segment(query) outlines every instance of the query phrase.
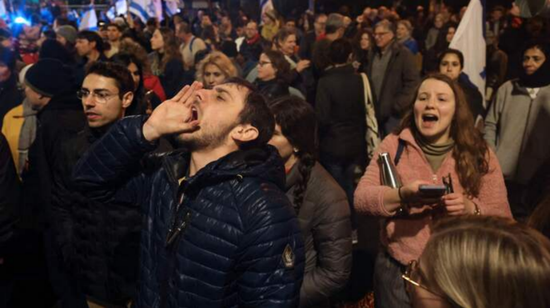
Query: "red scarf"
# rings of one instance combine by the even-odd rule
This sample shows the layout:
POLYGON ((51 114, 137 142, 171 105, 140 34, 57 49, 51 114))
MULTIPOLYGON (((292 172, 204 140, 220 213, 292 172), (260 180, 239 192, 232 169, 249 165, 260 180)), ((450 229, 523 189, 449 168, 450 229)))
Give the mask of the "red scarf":
POLYGON ((253 38, 249 39, 246 40, 247 44, 250 45, 254 44, 260 40, 260 35, 258 32, 253 38))

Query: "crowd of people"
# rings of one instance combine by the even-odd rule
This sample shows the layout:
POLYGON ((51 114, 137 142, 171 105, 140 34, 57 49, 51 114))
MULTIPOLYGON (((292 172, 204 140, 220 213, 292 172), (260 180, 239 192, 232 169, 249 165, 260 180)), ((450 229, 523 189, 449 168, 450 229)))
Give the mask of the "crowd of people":
POLYGON ((218 9, 181 12, 160 22, 153 17, 145 22, 130 14, 98 23, 98 30, 82 30, 61 11, 51 26, 34 16, 32 25, 0 23, 0 307, 326 307, 550 307, 550 158, 550 142, 545 138, 550 126, 550 21, 539 17, 520 19, 516 7, 495 6, 488 11, 486 27, 486 89, 478 89, 462 71, 469 60, 460 50, 448 48, 467 8, 455 10, 442 4, 410 8, 398 0, 394 7, 367 7, 356 16, 344 7, 338 12, 305 12, 295 17, 267 9, 257 21, 240 10, 237 15, 218 9), (387 184, 388 167, 380 162, 387 156, 398 185, 387 184), (358 259, 365 244, 372 259, 358 259), (372 273, 357 280, 366 262, 372 273), (361 217, 370 217, 371 226, 365 229, 361 217))

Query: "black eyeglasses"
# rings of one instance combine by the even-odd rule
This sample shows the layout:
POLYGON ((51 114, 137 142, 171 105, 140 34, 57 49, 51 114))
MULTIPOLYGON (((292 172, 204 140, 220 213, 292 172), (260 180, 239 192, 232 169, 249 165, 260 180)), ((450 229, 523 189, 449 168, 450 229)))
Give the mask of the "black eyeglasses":
POLYGON ((113 94, 105 92, 90 92, 86 90, 81 90, 77 91, 77 97, 82 100, 86 100, 90 95, 94 98, 97 103, 102 104, 106 103, 108 101, 113 97, 118 95, 118 93, 113 94))
POLYGON ((257 63, 259 64, 258 65, 261 67, 265 66, 266 65, 273 63, 271 62, 265 61, 261 61, 257 63))

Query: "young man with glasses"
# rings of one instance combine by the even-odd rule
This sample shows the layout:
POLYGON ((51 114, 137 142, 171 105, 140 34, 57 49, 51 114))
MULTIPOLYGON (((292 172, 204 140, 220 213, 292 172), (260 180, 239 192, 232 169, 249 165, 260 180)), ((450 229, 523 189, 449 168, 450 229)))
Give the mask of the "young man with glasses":
POLYGON ((124 117, 126 109, 131 105, 134 99, 134 82, 132 76, 125 66, 119 64, 99 61, 92 64, 89 68, 79 91, 76 92, 85 115, 87 124, 83 130, 66 138, 59 144, 58 159, 63 168, 55 168, 52 181, 56 184, 53 191, 52 213, 58 227, 58 236, 63 258, 70 265, 69 272, 80 293, 94 307, 112 307, 127 306, 135 296, 138 269, 139 239, 141 228, 141 216, 139 207, 135 204, 122 202, 94 202, 78 192, 73 185, 71 177, 72 171, 79 158, 105 134, 112 125, 124 117))
POLYGON ((72 86, 73 73, 65 69, 61 62, 54 60, 42 60, 29 69, 26 76, 26 89, 27 97, 38 111, 39 131, 29 154, 30 176, 22 176, 25 185, 35 182, 42 190, 40 202, 34 202, 43 213, 47 252, 48 268, 52 283, 60 301, 60 307, 87 307, 86 299, 102 306, 126 306, 133 296, 137 277, 137 259, 141 218, 139 210, 135 205, 123 203, 96 203, 89 200, 74 189, 71 177, 72 170, 81 155, 107 131, 110 126, 124 116, 125 109, 132 103, 134 86, 131 74, 124 66, 105 62, 96 62, 91 66, 80 90, 72 86), (73 125, 66 127, 67 119, 81 123, 77 130, 73 125), (40 166, 38 177, 31 172, 40 166), (54 130, 54 125, 60 128, 54 130))

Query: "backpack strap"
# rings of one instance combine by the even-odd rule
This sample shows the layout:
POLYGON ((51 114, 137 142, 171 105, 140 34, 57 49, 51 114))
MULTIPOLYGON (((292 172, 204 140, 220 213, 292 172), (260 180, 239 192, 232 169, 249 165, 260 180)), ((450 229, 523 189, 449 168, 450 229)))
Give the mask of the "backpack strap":
POLYGON ((398 146, 394 160, 394 165, 397 166, 399 162, 406 145, 406 142, 402 139, 398 139, 398 146))
POLYGON ((189 45, 189 50, 192 54, 192 50, 193 44, 195 42, 196 38, 194 35, 189 45))

